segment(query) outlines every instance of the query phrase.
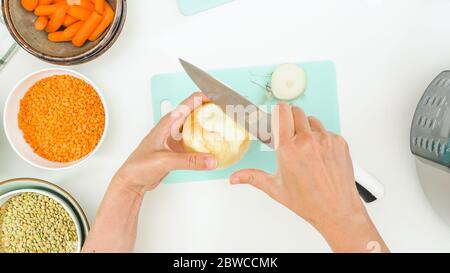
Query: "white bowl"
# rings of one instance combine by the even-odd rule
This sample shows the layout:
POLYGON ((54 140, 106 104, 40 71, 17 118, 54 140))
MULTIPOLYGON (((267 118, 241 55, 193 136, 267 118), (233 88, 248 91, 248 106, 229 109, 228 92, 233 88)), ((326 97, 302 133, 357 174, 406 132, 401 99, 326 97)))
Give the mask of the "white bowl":
POLYGON ((48 197, 60 204, 70 216, 75 225, 77 236, 78 241, 77 242, 77 247, 76 252, 81 252, 82 244, 82 229, 81 224, 73 209, 68 205, 65 201, 55 194, 47 191, 35 189, 22 189, 18 190, 12 191, 0 196, 0 207, 4 205, 10 199, 21 194, 28 193, 34 193, 43 195, 48 197))
POLYGON ((74 167, 88 160, 99 148, 104 140, 108 126, 108 110, 104 99, 97 86, 87 78, 79 73, 71 70, 59 68, 52 68, 38 71, 31 74, 22 79, 13 89, 7 98, 4 110, 4 129, 8 140, 15 152, 23 159, 30 164, 36 167, 48 170, 60 170, 74 167), (94 150, 84 157, 76 161, 64 163, 50 161, 36 154, 24 138, 21 130, 18 125, 18 115, 20 108, 20 101, 32 86, 37 82, 42 79, 49 77, 54 75, 69 75, 80 79, 86 82, 92 86, 100 97, 104 108, 105 116, 105 127, 102 136, 94 150))

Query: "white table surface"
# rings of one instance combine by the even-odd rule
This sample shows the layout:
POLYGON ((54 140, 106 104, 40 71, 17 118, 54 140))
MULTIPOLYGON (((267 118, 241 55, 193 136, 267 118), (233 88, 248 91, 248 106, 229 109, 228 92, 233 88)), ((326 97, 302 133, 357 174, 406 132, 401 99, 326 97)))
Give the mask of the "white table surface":
MULTIPOLYGON (((91 222, 94 217, 111 176, 152 126, 150 79, 154 74, 181 70, 176 58, 182 57, 206 68, 224 68, 295 61, 333 59, 337 66, 342 129, 351 146, 354 156, 362 166, 381 180, 386 185, 386 197, 379 202, 368 206, 370 214, 392 251, 450 251, 450 230, 431 208, 421 189, 408 143, 410 124, 416 104, 429 82, 440 72, 450 66, 450 0, 314 0, 240 0, 192 17, 183 17, 178 11, 174 0, 129 0, 128 5, 128 17, 123 33, 115 45, 99 59, 73 68, 89 77, 103 89, 109 107, 111 120, 106 141, 94 158, 76 169, 58 172, 41 170, 28 165, 17 156, 9 145, 3 132, 0 132, 0 180, 18 177, 34 177, 57 182, 71 193, 81 203, 91 222)), ((141 213, 136 251, 265 251, 326 252, 330 249, 316 231, 305 222, 258 191, 247 186, 231 187, 226 180, 161 186, 155 191, 147 194, 141 213)), ((20 50, 0 74, 0 109, 2 113, 7 95, 16 82, 28 73, 51 66, 20 50)))

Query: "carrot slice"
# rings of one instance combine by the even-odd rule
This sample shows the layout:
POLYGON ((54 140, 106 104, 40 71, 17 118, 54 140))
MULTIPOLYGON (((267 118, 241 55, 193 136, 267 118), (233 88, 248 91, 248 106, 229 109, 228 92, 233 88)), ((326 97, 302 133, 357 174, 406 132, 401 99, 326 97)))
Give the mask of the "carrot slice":
POLYGON ((63 31, 66 37, 72 39, 75 35, 81 28, 84 24, 86 22, 80 21, 76 23, 75 23, 68 27, 63 31))
POLYGON ((41 16, 37 18, 34 25, 36 30, 41 31, 45 29, 48 23, 48 17, 45 16, 41 16))
POLYGON ((89 18, 83 25, 81 28, 73 38, 72 40, 72 44, 78 47, 79 47, 83 46, 86 41, 87 41, 89 37, 95 30, 101 22, 103 17, 96 12, 92 12, 91 16, 89 18))
POLYGON ((75 18, 76 18, 83 21, 87 21, 91 15, 92 13, 92 12, 83 8, 79 6, 70 6, 69 11, 68 9, 68 14, 75 18))
POLYGON ((39 2, 38 6, 43 5, 49 5, 53 3, 53 0, 39 0, 39 2))
POLYGON ((21 0, 21 4, 24 9, 28 11, 32 11, 38 6, 39 2, 39 0, 21 0))
POLYGON ((69 38, 65 35, 63 31, 59 31, 57 32, 49 33, 48 36, 48 40, 52 42, 67 42, 71 41, 71 38, 69 38))
POLYGON ((63 25, 66 12, 65 8, 61 6, 58 6, 57 10, 55 12, 51 17, 46 28, 46 31, 51 33, 56 31, 63 25))
POLYGON ((92 34, 90 35, 89 40, 91 41, 95 41, 109 26, 112 22, 114 18, 115 15, 114 11, 110 5, 106 3, 105 8, 105 10, 102 21, 101 22, 92 34))

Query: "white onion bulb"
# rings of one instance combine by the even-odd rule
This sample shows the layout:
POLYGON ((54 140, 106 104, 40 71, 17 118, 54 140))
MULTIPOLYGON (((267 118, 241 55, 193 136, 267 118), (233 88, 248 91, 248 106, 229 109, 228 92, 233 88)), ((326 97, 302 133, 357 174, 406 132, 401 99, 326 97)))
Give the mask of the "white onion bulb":
POLYGON ((183 144, 187 152, 194 152, 209 153, 215 156, 219 169, 225 168, 241 160, 247 151, 250 143, 250 138, 247 131, 224 113, 221 108, 213 103, 206 103, 196 109, 189 115, 184 124, 182 134, 183 144))
POLYGON ((283 64, 278 66, 275 70, 272 75, 271 84, 271 91, 275 98, 282 100, 292 100, 302 95, 305 90, 306 86, 307 78, 306 73, 301 67, 296 64, 283 64))

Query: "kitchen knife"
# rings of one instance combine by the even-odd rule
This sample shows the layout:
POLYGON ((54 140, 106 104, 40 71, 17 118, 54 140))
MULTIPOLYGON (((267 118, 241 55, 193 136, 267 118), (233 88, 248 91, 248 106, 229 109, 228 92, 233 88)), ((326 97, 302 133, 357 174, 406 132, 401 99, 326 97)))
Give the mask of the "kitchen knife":
MULTIPOLYGON (((179 61, 188 75, 201 91, 212 101, 217 105, 228 115, 242 126, 248 130, 251 134, 270 147, 274 149, 274 137, 267 132, 271 132, 271 115, 263 111, 258 107, 235 91, 230 87, 213 77, 201 69, 181 59, 179 61)), ((362 199, 367 203, 371 203, 382 197, 384 193, 384 187, 378 180, 366 172, 356 164, 354 164, 354 171, 357 182, 356 187, 362 199)))

